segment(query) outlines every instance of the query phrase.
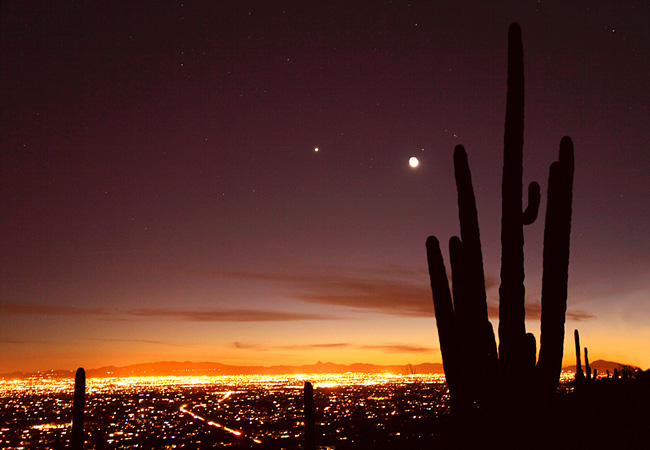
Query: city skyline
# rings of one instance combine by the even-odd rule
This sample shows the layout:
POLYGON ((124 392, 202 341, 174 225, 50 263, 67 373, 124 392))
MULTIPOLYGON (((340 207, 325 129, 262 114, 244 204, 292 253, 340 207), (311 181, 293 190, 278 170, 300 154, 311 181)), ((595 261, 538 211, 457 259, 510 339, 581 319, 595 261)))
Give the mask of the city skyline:
MULTIPOLYGON (((591 357, 649 368, 650 317, 648 263, 648 97, 648 4, 633 2, 615 4, 504 1, 496 6, 475 6, 472 1, 442 6, 415 2, 341 3, 319 6, 225 2, 221 4, 2 5, 3 100, 0 223, 3 254, 0 272, 0 372, 125 365, 166 360, 213 361, 236 365, 312 364, 316 362, 395 364, 441 362, 426 264, 425 239, 434 234, 444 242, 458 231, 452 152, 457 143, 466 146, 476 188, 491 321, 498 324, 500 193, 506 77, 506 39, 509 22, 518 21, 523 28, 526 80, 526 127, 524 137, 524 183, 539 181, 542 192, 541 212, 545 210, 548 167, 556 158, 561 137, 570 134, 575 144, 576 163, 564 367, 574 363, 572 332, 577 327, 591 357)), ((527 329, 538 336, 543 220, 543 215, 526 230, 527 329)))

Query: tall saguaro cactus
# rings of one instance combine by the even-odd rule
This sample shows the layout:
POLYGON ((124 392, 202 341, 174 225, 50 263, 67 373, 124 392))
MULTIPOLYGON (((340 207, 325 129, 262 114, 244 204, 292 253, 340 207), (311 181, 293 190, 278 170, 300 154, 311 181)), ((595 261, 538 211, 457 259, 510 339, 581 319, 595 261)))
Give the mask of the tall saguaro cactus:
POLYGON ((508 369, 523 369, 525 361, 525 295, 524 278, 523 225, 533 223, 536 218, 539 205, 539 185, 533 182, 529 187, 529 209, 524 216, 522 209, 523 145, 524 121, 524 71, 523 48, 520 27, 510 26, 508 40, 508 70, 506 111, 504 141, 504 158, 502 184, 501 263, 501 277, 499 311, 499 360, 508 369))
POLYGON ((85 438, 84 435, 84 415, 85 393, 86 377, 84 368, 78 368, 76 372, 75 381, 72 426, 70 445, 71 450, 83 450, 85 438))
POLYGON ((452 400, 452 407, 461 410, 477 406, 493 406, 497 400, 491 393, 499 375, 519 373, 525 387, 533 386, 537 393, 549 395, 556 391, 562 363, 567 291, 573 172, 573 146, 570 138, 564 137, 560 144, 559 160, 550 165, 543 259, 541 334, 539 360, 536 364, 536 344, 534 336, 525 330, 525 308, 523 227, 536 221, 540 200, 540 187, 535 181, 528 186, 528 206, 524 212, 522 199, 524 104, 523 48, 519 24, 511 24, 508 36, 508 86, 504 142, 504 159, 502 189, 501 276, 499 307, 499 347, 497 356, 495 336, 488 318, 483 265, 476 205, 467 155, 463 146, 456 146, 454 159, 461 237, 451 237, 449 244, 452 289, 450 290, 438 239, 432 236, 427 239, 427 258, 443 363, 452 400))

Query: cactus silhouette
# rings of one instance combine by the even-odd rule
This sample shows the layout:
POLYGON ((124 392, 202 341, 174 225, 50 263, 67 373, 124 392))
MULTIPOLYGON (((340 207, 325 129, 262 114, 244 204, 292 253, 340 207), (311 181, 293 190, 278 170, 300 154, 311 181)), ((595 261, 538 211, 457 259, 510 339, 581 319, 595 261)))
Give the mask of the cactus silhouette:
POLYGON ((312 383, 308 382, 305 382, 304 387, 304 413, 305 435, 305 450, 316 450, 315 439, 315 408, 312 383))
POLYGON ((540 354, 537 366, 542 389, 552 393, 556 391, 561 370, 564 341, 564 331, 567 303, 568 272, 572 207, 572 193, 574 166, 573 145, 569 137, 563 137, 560 143, 559 160, 552 163, 549 172, 544 237, 542 290, 541 295, 542 310, 541 315, 540 354))
POLYGON ((576 358, 576 369, 575 380, 576 386, 583 382, 585 378, 584 373, 582 369, 581 358, 581 350, 579 337, 579 333, 576 328, 574 331, 575 344, 576 358))
POLYGON ((460 144, 454 151, 454 167, 458 198, 460 237, 451 237, 449 244, 452 289, 451 293, 438 238, 429 236, 426 245, 430 279, 443 364, 452 401, 452 408, 461 411, 479 407, 493 406, 520 397, 521 389, 533 389, 536 395, 552 395, 557 389, 562 362, 567 293, 573 174, 573 145, 570 138, 564 136, 560 143, 559 160, 552 164, 549 171, 544 237, 540 350, 537 363, 535 337, 525 329, 523 226, 533 223, 537 217, 540 200, 540 186, 534 182, 528 186, 528 207, 524 212, 522 197, 524 101, 523 50, 520 26, 515 23, 510 26, 508 37, 508 73, 502 190, 501 269, 501 284, 499 290, 499 348, 497 353, 494 333, 488 317, 482 255, 477 210, 466 151, 460 144), (520 374, 520 384, 506 397, 502 391, 497 399, 493 385, 513 373, 520 374))
POLYGON ((70 450, 82 450, 84 445, 84 417, 85 387, 86 381, 85 370, 82 368, 78 368, 76 372, 75 379, 73 410, 72 427, 70 443, 70 450))
POLYGON ((525 305, 523 235, 523 225, 533 223, 537 215, 540 193, 539 185, 533 182, 529 187, 529 210, 524 214, 522 210, 523 142, 524 120, 524 74, 523 47, 519 25, 513 25, 509 28, 508 45, 508 69, 506 111, 504 141, 504 156, 502 186, 501 257, 501 284, 499 290, 499 361, 505 370, 523 370, 526 359, 525 305))
POLYGON ((592 379, 592 370, 589 364, 588 354, 588 350, 586 346, 584 349, 585 369, 586 377, 587 381, 592 379))

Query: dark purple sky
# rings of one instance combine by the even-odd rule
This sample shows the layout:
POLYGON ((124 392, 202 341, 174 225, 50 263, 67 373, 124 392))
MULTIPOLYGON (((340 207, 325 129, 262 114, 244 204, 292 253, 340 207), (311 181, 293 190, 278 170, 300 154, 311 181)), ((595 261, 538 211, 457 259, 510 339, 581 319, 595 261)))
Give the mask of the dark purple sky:
MULTIPOLYGON (((577 148, 567 329, 579 328, 592 357, 650 366, 650 288, 648 231, 650 170, 648 2, 531 1, 459 2, 410 1, 324 2, 319 7, 301 2, 35 2, 2 2, 1 19, 2 153, 0 167, 0 353, 0 372, 169 360, 210 360, 238 364, 311 363, 316 361, 402 363, 440 360, 423 244, 430 233, 445 241, 458 231, 451 151, 459 143, 467 148, 477 196, 490 301, 496 306, 499 265, 500 196, 508 24, 517 20, 523 29, 526 64, 526 114, 524 182, 541 182, 543 212, 548 169, 563 135, 571 135, 577 148), (411 155, 421 159, 418 169, 407 166, 411 155)), ((529 330, 537 333, 544 214, 525 231, 529 330)))

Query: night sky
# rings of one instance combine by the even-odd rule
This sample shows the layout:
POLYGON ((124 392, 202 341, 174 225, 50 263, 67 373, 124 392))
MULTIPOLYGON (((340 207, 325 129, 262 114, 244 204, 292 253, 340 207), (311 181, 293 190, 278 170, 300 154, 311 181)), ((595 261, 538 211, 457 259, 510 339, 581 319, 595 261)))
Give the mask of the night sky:
POLYGON ((443 242, 459 232, 452 162, 453 146, 463 144, 468 152, 477 198, 490 306, 497 310, 500 251, 501 180, 508 24, 516 20, 523 28, 526 70, 526 121, 524 155, 524 185, 536 179, 543 190, 538 222, 525 228, 527 328, 539 337, 541 259, 548 167, 557 157, 561 136, 572 136, 576 155, 565 365, 574 363, 572 330, 578 328, 592 360, 606 359, 650 368, 650 246, 648 241, 650 166, 650 62, 649 3, 644 1, 465 1, 346 1, 310 2, 36 2, 2 2, 1 18, 0 307, 0 371, 88 368, 167 360, 214 361, 240 365, 309 364, 319 361, 404 364, 441 361, 426 264, 425 239, 434 234, 443 242), (412 155, 420 159, 418 168, 408 166, 412 155))

